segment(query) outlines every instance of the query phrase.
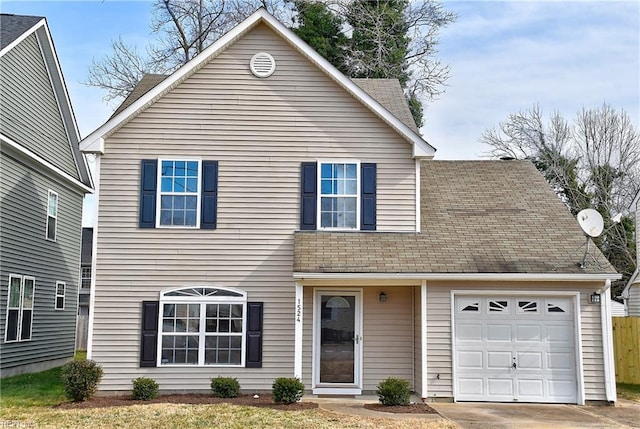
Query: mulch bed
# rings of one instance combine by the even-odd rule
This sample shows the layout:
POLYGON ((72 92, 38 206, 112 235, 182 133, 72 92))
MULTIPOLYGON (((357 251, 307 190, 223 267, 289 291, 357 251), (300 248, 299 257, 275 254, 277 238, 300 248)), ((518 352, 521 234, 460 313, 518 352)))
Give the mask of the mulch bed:
MULTIPOLYGON (((114 407, 160 403, 189 404, 229 404, 233 405, 261 407, 285 411, 300 411, 318 408, 318 403, 312 402, 301 402, 290 404, 275 404, 271 394, 261 394, 257 399, 250 395, 242 395, 235 398, 221 398, 215 397, 210 394, 168 394, 149 401, 133 400, 130 395, 112 396, 96 396, 84 402, 68 402, 60 404, 56 408, 67 409, 84 409, 114 407)), ((364 404, 364 408, 375 411, 394 413, 421 414, 439 414, 435 410, 425 403, 417 403, 405 406, 386 406, 379 403, 364 404)))
POLYGON ((279 410, 294 411, 298 411, 318 408, 318 404, 311 402, 302 402, 290 404, 277 404, 273 402, 272 394, 262 394, 255 400, 252 395, 242 395, 235 398, 219 398, 215 397, 210 394, 169 394, 167 395, 161 395, 156 399, 148 401, 133 400, 130 396, 125 395, 121 396, 96 396, 84 402, 72 403, 63 403, 57 406, 57 408, 67 409, 99 408, 150 404, 157 403, 194 404, 220 404, 224 403, 233 405, 263 407, 279 410))
POLYGON ((438 414, 438 412, 425 403, 416 403, 404 406, 388 406, 378 403, 372 404, 365 404, 364 408, 375 411, 384 412, 396 413, 419 414, 438 414))

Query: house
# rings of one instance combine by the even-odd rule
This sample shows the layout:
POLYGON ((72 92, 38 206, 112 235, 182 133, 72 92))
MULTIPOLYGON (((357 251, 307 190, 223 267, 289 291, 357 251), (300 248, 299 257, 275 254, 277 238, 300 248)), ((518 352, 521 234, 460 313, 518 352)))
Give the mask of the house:
POLYGON ((639 190, 629 208, 630 212, 635 214, 636 234, 635 232, 637 254, 636 269, 627 283, 621 295, 625 305, 628 316, 633 316, 640 317, 640 277, 639 273, 640 265, 640 242, 640 235, 637 229, 640 224, 640 192, 639 190))
POLYGON ((93 228, 84 227, 82 228, 81 249, 81 274, 79 294, 78 313, 79 316, 88 316, 89 310, 90 293, 92 273, 92 259, 93 237, 93 228))
POLYGON ((60 67, 46 21, 44 17, 0 14, 0 172, 0 309, 0 368, 3 377, 21 373, 38 371, 59 365, 74 355, 79 276, 82 209, 84 195, 92 190, 91 180, 84 157, 79 150, 79 135, 60 67))
POLYGON ((600 295, 618 275, 594 246, 589 247, 595 262, 579 267, 584 237, 576 222, 529 161, 433 161, 435 149, 419 136, 397 81, 349 80, 262 8, 172 75, 152 78, 113 117, 81 142, 83 152, 95 154, 100 172, 94 258, 89 356, 102 364, 105 374, 99 388, 103 394, 130 390, 134 377, 153 377, 165 391, 208 391, 212 376, 236 376, 245 392, 269 391, 275 377, 300 376, 310 394, 355 395, 374 391, 378 382, 390 376, 403 377, 425 400, 559 402, 616 401, 608 293, 600 295))

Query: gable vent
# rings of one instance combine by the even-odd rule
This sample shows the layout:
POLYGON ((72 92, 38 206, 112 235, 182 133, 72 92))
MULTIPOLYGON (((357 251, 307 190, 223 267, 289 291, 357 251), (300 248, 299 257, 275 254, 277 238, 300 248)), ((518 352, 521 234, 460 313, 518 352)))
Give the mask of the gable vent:
POLYGON ((252 57, 250 61, 250 67, 251 71, 256 77, 265 78, 270 76, 275 71, 276 65, 275 59, 268 53, 264 52, 259 52, 252 57))

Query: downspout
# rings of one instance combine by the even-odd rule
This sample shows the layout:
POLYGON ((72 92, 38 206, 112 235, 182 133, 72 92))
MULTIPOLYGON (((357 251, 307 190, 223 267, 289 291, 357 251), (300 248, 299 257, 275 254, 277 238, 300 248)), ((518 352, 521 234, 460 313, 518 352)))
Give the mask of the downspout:
POLYGON ((97 259, 98 237, 99 193, 100 195, 100 168, 101 154, 96 153, 95 168, 94 189, 95 203, 92 246, 91 275, 89 311, 89 317, 87 343, 87 359, 92 359, 93 357, 92 351, 93 341, 93 335, 95 312, 96 279, 97 273, 96 267, 97 259))
POLYGON ((602 295, 600 308, 601 312, 602 340, 603 344, 603 354, 604 372, 606 400, 613 403, 617 400, 615 380, 615 365, 613 349, 613 338, 611 314, 611 299, 609 289, 611 286, 611 279, 607 279, 603 288, 599 291, 602 295))

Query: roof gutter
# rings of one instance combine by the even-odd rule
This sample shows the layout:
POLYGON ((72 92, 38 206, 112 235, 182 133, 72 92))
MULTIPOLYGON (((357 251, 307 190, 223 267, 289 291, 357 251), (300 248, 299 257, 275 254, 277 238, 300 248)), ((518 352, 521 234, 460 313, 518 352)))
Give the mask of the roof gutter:
POLYGON ((371 279, 386 280, 448 280, 469 281, 473 280, 480 281, 595 281, 617 280, 623 277, 619 274, 615 273, 581 274, 541 273, 318 273, 294 272, 293 276, 295 280, 367 280, 371 279))

